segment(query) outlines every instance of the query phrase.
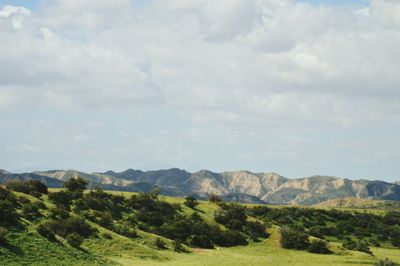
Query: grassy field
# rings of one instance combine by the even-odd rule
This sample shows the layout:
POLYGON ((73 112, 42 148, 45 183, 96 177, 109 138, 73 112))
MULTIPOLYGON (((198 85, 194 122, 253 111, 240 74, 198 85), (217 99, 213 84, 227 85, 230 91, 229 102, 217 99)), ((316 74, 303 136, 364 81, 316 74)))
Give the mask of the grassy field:
MULTIPOLYGON (((71 247, 62 240, 58 242, 50 242, 39 235, 36 231, 34 225, 24 220, 23 223, 26 229, 13 231, 8 235, 9 245, 5 247, 0 247, 0 265, 143 265, 197 265, 201 266, 214 265, 222 266, 227 265, 293 265, 304 265, 308 266, 319 265, 372 265, 379 259, 388 258, 395 262, 400 264, 400 249, 394 249, 387 246, 380 248, 371 247, 374 256, 359 252, 342 249, 339 244, 331 243, 330 247, 335 254, 327 255, 312 254, 307 252, 280 248, 278 227, 269 228, 270 237, 259 242, 252 242, 247 246, 224 248, 219 247, 211 250, 203 249, 193 249, 186 247, 188 253, 178 253, 173 251, 173 242, 163 237, 168 246, 168 250, 163 250, 156 248, 155 243, 156 239, 161 237, 142 231, 138 230, 139 237, 135 239, 125 237, 108 230, 94 223, 89 223, 99 230, 98 236, 86 239, 80 249, 71 247), (105 233, 109 236, 104 237, 105 233)), ((209 202, 201 201, 198 208, 200 215, 206 220, 213 223, 213 216, 218 206, 209 202)), ((171 203, 183 203, 184 198, 163 197, 163 199, 171 203)), ((127 197, 132 196, 132 192, 118 192, 112 191, 113 194, 121 194, 127 197)), ((183 205, 182 210, 189 215, 193 210, 183 205)), ((43 196, 45 203, 50 206, 46 196, 43 196)), ((29 196, 25 196, 31 200, 37 200, 29 196)))
POLYGON ((207 250, 195 249, 189 254, 170 252, 161 252, 162 258, 154 260, 123 256, 119 257, 109 257, 114 261, 120 264, 125 265, 187 265, 210 266, 216 265, 220 266, 237 265, 250 265, 254 266, 263 265, 296 265, 300 266, 305 265, 309 266, 334 265, 373 265, 377 259, 384 258, 388 258, 400 264, 400 250, 379 248, 372 248, 375 257, 359 252, 344 251, 336 249, 336 254, 328 255, 311 254, 306 252, 283 249, 279 246, 279 237, 277 233, 273 231, 272 237, 260 243, 252 243, 248 246, 227 248, 220 248, 212 250, 207 250))

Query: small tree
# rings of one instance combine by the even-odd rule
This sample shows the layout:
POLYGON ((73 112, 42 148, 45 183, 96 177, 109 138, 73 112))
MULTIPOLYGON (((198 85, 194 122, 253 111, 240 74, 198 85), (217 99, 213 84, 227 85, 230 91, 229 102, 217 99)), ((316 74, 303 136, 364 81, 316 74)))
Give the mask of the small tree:
POLYGON ((185 199, 185 200, 184 204, 188 207, 194 209, 199 203, 194 196, 187 196, 185 199))
POLYGON ((86 188, 88 184, 82 177, 78 176, 77 178, 72 178, 65 182, 64 181, 64 186, 67 190, 71 192, 75 192, 82 193, 86 188))

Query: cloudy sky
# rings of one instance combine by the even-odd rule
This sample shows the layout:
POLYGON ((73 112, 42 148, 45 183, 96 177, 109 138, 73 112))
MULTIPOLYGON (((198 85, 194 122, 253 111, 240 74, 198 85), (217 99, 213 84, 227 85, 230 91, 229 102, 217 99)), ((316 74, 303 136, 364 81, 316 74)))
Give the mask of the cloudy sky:
POLYGON ((128 168, 153 169, 177 167, 192 171, 205 168, 216 171, 229 170, 273 171, 292 178, 319 174, 392 181, 400 178, 400 0, 347 1, 331 0, 220 0, 68 0, 14 1, 0 0, 0 168, 16 172, 51 169, 74 169, 86 171, 123 170, 128 168))

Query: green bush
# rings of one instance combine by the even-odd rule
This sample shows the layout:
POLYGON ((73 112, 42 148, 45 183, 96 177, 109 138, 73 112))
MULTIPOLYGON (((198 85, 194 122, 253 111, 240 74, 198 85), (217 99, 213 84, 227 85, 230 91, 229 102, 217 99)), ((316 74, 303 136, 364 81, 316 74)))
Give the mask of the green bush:
POLYGON ((8 200, 0 200, 0 225, 15 225, 19 218, 18 213, 17 215, 16 209, 14 204, 8 200))
POLYGON ((281 236, 280 243, 283 248, 292 249, 304 250, 308 248, 309 244, 308 237, 305 233, 298 231, 292 229, 288 227, 284 227, 280 229, 281 236))
POLYGON ((155 246, 160 249, 167 249, 167 245, 165 241, 160 238, 157 238, 155 242, 155 246))
POLYGON ((40 181, 38 180, 17 180, 15 181, 11 181, 6 183, 6 187, 11 190, 24 193, 29 194, 36 197, 40 197, 42 194, 46 194, 48 193, 48 189, 46 185, 40 181))
POLYGON ((80 234, 76 233, 71 233, 66 236, 66 241, 73 247, 78 248, 82 244, 84 239, 80 234))
POLYGON ((385 260, 380 260, 375 263, 374 266, 398 266, 398 264, 392 261, 387 258, 383 259, 385 260))
POLYGON ((177 252, 187 252, 187 251, 182 244, 183 243, 179 240, 175 240, 174 243, 174 251, 177 252))
POLYGON ((70 192, 75 192, 82 193, 86 188, 88 184, 82 177, 78 176, 77 178, 71 178, 63 184, 66 189, 70 192))
POLYGON ((347 238, 342 245, 345 248, 351 250, 355 250, 366 253, 372 255, 372 251, 370 249, 368 245, 365 241, 355 241, 349 238, 347 238))
POLYGON ((130 238, 137 238, 138 236, 138 235, 137 231, 128 224, 129 223, 124 222, 123 223, 117 224, 113 226, 113 231, 114 231, 119 234, 130 238))
POLYGON ((214 245, 212 241, 208 236, 204 235, 194 235, 191 239, 190 244, 197 247, 207 249, 213 249, 214 247, 214 245))
POLYGON ((3 246, 7 244, 7 239, 6 237, 8 233, 8 230, 6 228, 2 227, 0 227, 0 246, 3 246))
POLYGON ((42 216, 40 212, 40 207, 43 206, 39 203, 35 202, 30 202, 25 204, 24 204, 22 208, 22 217, 23 217, 28 220, 32 221, 36 221, 37 220, 42 216))
POLYGON ((54 233, 49 229, 47 225, 43 223, 44 224, 39 224, 36 230, 42 236, 51 241, 56 241, 56 238, 54 233))
POLYGON ((70 217, 70 214, 66 208, 60 205, 61 206, 55 207, 53 207, 49 209, 50 214, 49 215, 50 218, 57 220, 64 220, 70 217))
POLYGON ((324 254, 330 254, 333 252, 328 248, 327 243, 328 242, 321 240, 312 240, 310 244, 307 249, 307 251, 311 253, 324 254))
POLYGON ((70 192, 61 190, 63 191, 49 193, 48 197, 50 202, 54 203, 55 205, 60 206, 69 210, 71 203, 73 199, 73 195, 70 192))
POLYGON ((108 240, 112 239, 112 238, 111 234, 110 234, 106 232, 105 232, 101 234, 102 237, 106 239, 110 239, 108 240))
POLYGON ((194 209, 199 203, 194 196, 187 196, 185 199, 185 200, 184 204, 188 207, 194 209))

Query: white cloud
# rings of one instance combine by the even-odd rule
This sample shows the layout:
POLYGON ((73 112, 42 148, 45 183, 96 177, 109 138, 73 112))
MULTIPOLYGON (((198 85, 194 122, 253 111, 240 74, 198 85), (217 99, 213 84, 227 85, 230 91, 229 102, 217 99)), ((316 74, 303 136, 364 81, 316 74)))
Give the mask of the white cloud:
MULTIPOLYGON (((220 140, 229 140, 226 135, 234 130, 245 132, 239 138, 242 142, 248 132, 256 132, 254 139, 270 131, 275 137, 280 132, 318 132, 322 130, 362 128, 372 124, 387 130, 396 125, 400 118, 400 89, 400 47, 400 2, 393 0, 372 0, 368 6, 313 5, 293 0, 237 0, 217 1, 209 0, 185 1, 171 0, 131 1, 127 0, 101 1, 56 0, 47 2, 33 12, 21 7, 6 6, 0 9, 0 111, 14 110, 25 106, 73 110, 89 110, 115 109, 122 113, 136 108, 159 107, 189 117, 192 123, 187 135, 183 134, 182 141, 212 136, 211 130, 222 130, 220 140)), ((159 139, 150 136, 139 145, 152 144, 168 148, 176 141, 169 135, 159 139)), ((282 159, 287 152, 293 158, 297 146, 293 145, 282 153, 282 159)), ((278 148, 266 145, 268 152, 262 151, 268 158, 278 148)))

